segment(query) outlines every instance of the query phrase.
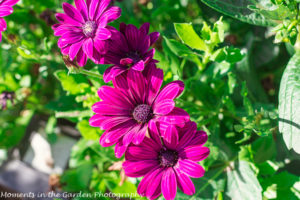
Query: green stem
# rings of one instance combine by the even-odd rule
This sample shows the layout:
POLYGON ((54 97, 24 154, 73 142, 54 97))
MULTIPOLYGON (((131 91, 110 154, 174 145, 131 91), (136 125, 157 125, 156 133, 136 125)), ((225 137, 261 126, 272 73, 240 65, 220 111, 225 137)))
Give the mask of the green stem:
POLYGON ((211 178, 207 181, 205 185, 200 188, 189 200, 194 200, 205 188, 206 190, 206 187, 210 185, 213 180, 219 177, 220 174, 221 176, 221 174, 227 166, 226 164, 225 166, 224 166, 211 178))
POLYGON ((85 75, 90 76, 97 78, 102 78, 104 77, 100 74, 89 71, 84 69, 80 69, 79 72, 80 73, 85 75))

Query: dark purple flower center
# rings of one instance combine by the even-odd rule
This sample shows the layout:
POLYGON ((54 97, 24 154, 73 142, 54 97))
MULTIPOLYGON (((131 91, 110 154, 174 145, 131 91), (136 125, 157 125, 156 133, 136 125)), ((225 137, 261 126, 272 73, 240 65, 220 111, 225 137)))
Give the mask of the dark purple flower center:
POLYGON ((141 56, 140 56, 139 52, 135 51, 136 52, 129 52, 127 55, 128 58, 132 59, 133 63, 136 63, 140 61, 141 60, 141 56))
POLYGON ((145 123, 149 121, 151 119, 152 115, 152 111, 151 106, 150 106, 146 104, 141 104, 137 106, 136 106, 133 111, 133 117, 137 122, 141 123, 145 123))
POLYGON ((172 150, 162 149, 159 154, 159 161, 161 166, 166 167, 172 167, 177 163, 178 159, 178 154, 177 152, 172 150))
POLYGON ((84 33, 86 37, 94 37, 97 29, 97 25, 96 22, 92 21, 87 21, 82 27, 83 33, 84 33))

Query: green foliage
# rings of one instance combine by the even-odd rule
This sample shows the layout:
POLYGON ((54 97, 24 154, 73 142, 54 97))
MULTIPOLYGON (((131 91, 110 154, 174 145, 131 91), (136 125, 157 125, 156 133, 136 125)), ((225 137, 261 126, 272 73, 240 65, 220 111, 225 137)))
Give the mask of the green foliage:
POLYGON ((300 101, 299 103, 300 95, 300 53, 296 53, 291 59, 288 64, 284 72, 281 82, 279 96, 279 129, 283 136, 285 142, 288 148, 289 149, 293 148, 296 152, 300 153, 300 118, 298 113, 300 113, 300 101))
POLYGON ((262 189, 259 183, 253 170, 252 170, 250 164, 245 161, 238 161, 240 162, 235 162, 233 166, 230 165, 227 170, 227 179, 228 177, 226 193, 227 195, 234 199, 258 200, 262 199, 262 189))
MULTIPOLYGON (((176 200, 192 199, 197 200, 220 199, 299 199, 299 153, 299 132, 299 69, 299 53, 294 53, 300 50, 298 9, 299 1, 288 0, 202 0, 205 4, 197 0, 161 0, 143 1, 127 0, 122 2, 114 1, 116 5, 121 7, 123 14, 119 20, 110 24, 116 28, 121 21, 139 26, 145 22, 150 22, 150 32, 159 31, 162 36, 155 44, 155 58, 160 62, 156 65, 164 70, 164 83, 181 79, 185 85, 185 91, 176 101, 176 106, 185 109, 201 130, 207 131, 208 141, 205 145, 210 148, 210 156, 200 163, 207 170, 203 178, 193 179, 197 192, 192 196, 185 195, 178 188, 176 200), (235 19, 220 15, 205 5, 207 5, 235 19), (272 27, 272 34, 268 28, 257 27, 246 23, 272 27), (278 42, 287 42, 285 46, 278 42), (279 96, 279 109, 277 109, 279 96)), ((7 101, 7 109, 0 111, 0 148, 6 152, 19 145, 27 130, 38 125, 32 120, 34 115, 41 116, 45 126, 42 130, 52 144, 56 143, 60 124, 64 123, 77 129, 82 136, 72 148, 68 167, 62 175, 61 180, 64 191, 77 192, 81 191, 92 192, 136 193, 140 179, 128 179, 120 186, 122 179, 119 170, 111 170, 111 166, 123 159, 116 159, 113 147, 104 148, 98 144, 103 131, 98 128, 89 126, 89 119, 93 114, 91 107, 95 102, 100 101, 96 91, 105 84, 101 77, 108 65, 97 65, 90 61, 82 68, 66 68, 50 25, 55 23, 54 12, 62 12, 61 4, 63 0, 49 0, 45 1, 25 0, 15 5, 13 15, 4 18, 9 26, 3 34, 0 51, 0 93, 6 91, 15 93, 14 103, 7 101)))

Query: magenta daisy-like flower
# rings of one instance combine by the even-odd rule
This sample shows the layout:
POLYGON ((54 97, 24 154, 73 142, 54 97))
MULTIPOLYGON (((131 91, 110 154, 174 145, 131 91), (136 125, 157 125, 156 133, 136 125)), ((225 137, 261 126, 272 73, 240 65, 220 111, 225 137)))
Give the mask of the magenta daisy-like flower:
POLYGON ((145 196, 151 199, 157 198, 162 193, 166 200, 172 200, 176 197, 177 185, 182 192, 188 195, 191 195, 195 193, 195 187, 190 177, 195 178, 199 178, 203 176, 205 172, 202 166, 197 163, 198 162, 205 159, 209 154, 209 148, 202 146, 207 140, 207 134, 203 131, 198 131, 195 122, 187 122, 183 128, 177 128, 173 126, 169 126, 166 130, 162 130, 159 123, 151 122, 149 124, 149 132, 150 138, 146 137, 140 145, 130 145, 125 154, 126 161, 123 164, 123 169, 125 170, 125 174, 130 177, 140 177, 144 176, 138 187, 138 192, 141 196, 145 196), (169 142, 164 139, 159 137, 161 133, 166 131, 172 134, 178 134, 179 138, 179 142, 173 141, 169 142))
POLYGON ((105 131, 100 139, 100 144, 105 147, 116 144, 115 151, 116 157, 120 158, 124 153, 130 143, 139 144, 142 142, 145 137, 148 127, 149 121, 159 121, 166 124, 173 124, 184 125, 185 122, 189 120, 189 115, 182 109, 175 107, 174 99, 180 95, 185 87, 182 81, 175 81, 168 84, 160 90, 163 80, 163 71, 155 67, 149 67, 146 75, 139 71, 131 70, 117 77, 113 82, 114 88, 107 86, 103 86, 98 90, 98 94, 102 101, 98 102, 93 105, 92 109, 96 114, 90 118, 90 125, 92 126, 99 127, 105 131))
POLYGON ((19 0, 0 0, 0 43, 2 40, 2 36, 1 32, 5 31, 7 27, 6 21, 2 18, 9 15, 12 14, 13 10, 12 6, 13 7, 19 0))
POLYGON ((61 36, 58 42, 58 45, 64 55, 68 55, 72 61, 76 58, 77 61, 80 66, 84 66, 87 62, 87 58, 90 58, 93 62, 98 63, 100 59, 100 54, 105 53, 104 40, 111 38, 111 33, 107 24, 112 21, 120 17, 121 13, 121 9, 118 7, 109 7, 110 0, 75 0, 76 8, 68 3, 63 3, 63 9, 65 13, 59 13, 55 15, 60 24, 56 24, 52 26, 55 36, 61 36))
POLYGON ((111 31, 112 35, 108 42, 109 49, 104 55, 102 62, 102 64, 113 64, 113 66, 109 67, 105 72, 103 77, 105 82, 109 82, 115 77, 127 70, 132 69, 138 71, 143 71, 146 65, 151 62, 154 63, 158 61, 154 60, 153 59, 155 48, 149 49, 152 44, 157 40, 159 36, 159 32, 153 32, 148 35, 149 29, 149 23, 144 23, 139 29, 133 25, 130 24, 128 25, 121 23, 119 29, 121 30, 119 31, 115 29, 111 31))

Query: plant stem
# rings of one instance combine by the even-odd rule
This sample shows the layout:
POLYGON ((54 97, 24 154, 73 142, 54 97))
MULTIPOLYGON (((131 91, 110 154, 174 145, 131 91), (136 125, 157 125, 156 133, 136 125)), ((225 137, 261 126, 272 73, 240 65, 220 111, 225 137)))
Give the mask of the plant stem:
POLYGON ((205 188, 206 190, 206 187, 210 185, 212 181, 218 177, 220 174, 221 176, 221 174, 227 166, 226 164, 225 166, 224 166, 211 178, 207 181, 205 185, 200 188, 189 200, 194 200, 205 188))
POLYGON ((102 78, 104 77, 100 74, 89 71, 84 69, 80 69, 79 72, 80 73, 85 75, 90 76, 97 78, 102 78))

